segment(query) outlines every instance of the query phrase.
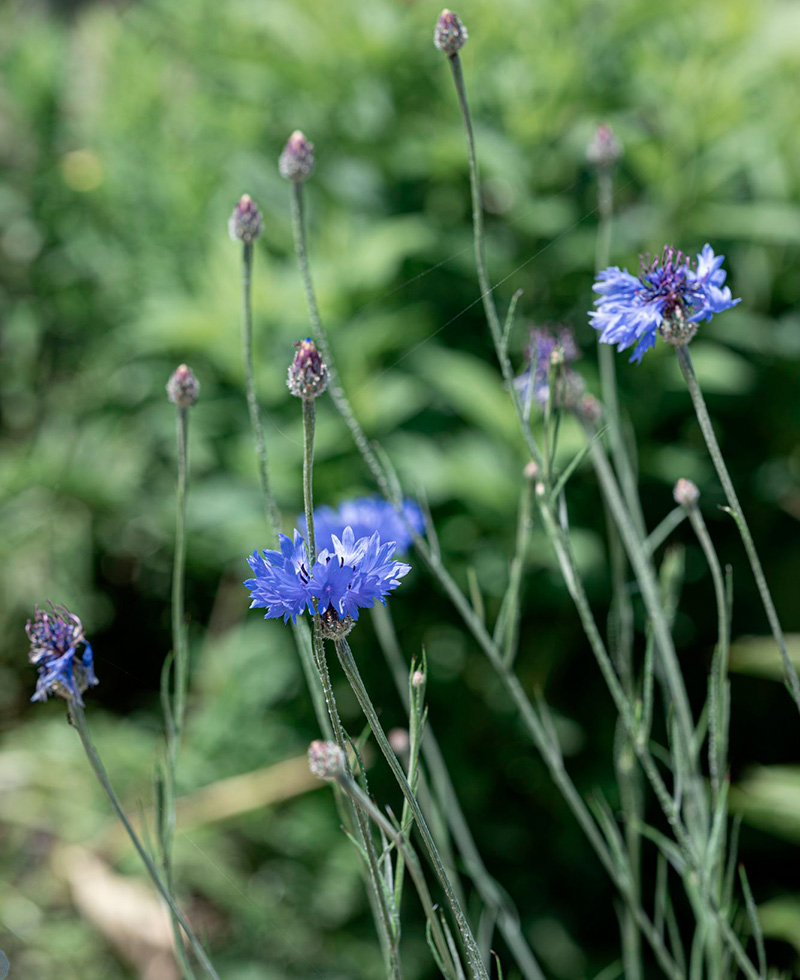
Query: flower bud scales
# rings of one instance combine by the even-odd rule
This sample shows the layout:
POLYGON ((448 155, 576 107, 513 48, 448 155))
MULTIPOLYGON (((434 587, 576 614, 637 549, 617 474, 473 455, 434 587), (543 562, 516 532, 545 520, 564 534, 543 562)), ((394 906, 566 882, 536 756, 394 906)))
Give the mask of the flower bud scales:
POLYGON ((468 33, 466 28, 455 13, 445 8, 438 19, 434 30, 434 43, 437 48, 449 56, 454 57, 467 41, 468 33))
POLYGON ((296 353, 288 371, 287 385, 292 395, 304 399, 312 399, 319 396, 326 390, 328 383, 328 371, 313 340, 308 338, 295 344, 296 353))
POLYGON ((229 234, 232 240, 242 242, 246 244, 252 244, 261 234, 263 230, 263 221, 261 213, 256 204, 249 195, 244 194, 232 212, 228 225, 229 234))
POLYGON ((695 506, 698 502, 700 494, 697 486, 691 481, 685 478, 680 478, 676 483, 673 490, 673 496, 676 503, 687 508, 695 506))
POLYGON ((308 141, 302 131, 296 130, 290 136, 279 158, 279 173, 286 179, 295 182, 303 182, 312 175, 314 168, 314 145, 308 141))
POLYGON ((193 406, 197 401, 199 394, 200 384, 191 368, 184 364, 179 366, 171 376, 166 386, 168 397, 178 408, 187 408, 193 406))
POLYGON ((316 740, 310 744, 308 751, 309 768, 312 774, 321 779, 334 779, 345 772, 345 756, 343 750, 333 742, 316 740))

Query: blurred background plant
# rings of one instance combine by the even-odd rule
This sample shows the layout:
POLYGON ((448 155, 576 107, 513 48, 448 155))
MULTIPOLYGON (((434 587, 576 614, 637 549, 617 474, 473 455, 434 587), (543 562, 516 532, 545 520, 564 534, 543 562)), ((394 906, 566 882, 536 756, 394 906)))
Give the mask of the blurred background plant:
MULTIPOLYGON (((388 448, 409 489, 427 495, 449 564, 464 585, 475 574, 493 619, 506 586, 523 454, 510 402, 501 387, 475 284, 463 136, 448 71, 430 39, 438 9, 419 2, 145 2, 8 3, 0 11, 0 317, 0 705, 0 944, 21 976, 168 977, 157 949, 120 915, 105 921, 82 881, 121 907, 135 859, 118 840, 58 703, 32 710, 33 671, 25 663, 24 623, 37 600, 64 601, 83 618, 102 685, 88 695, 96 740, 131 809, 151 807, 160 666, 171 642, 168 601, 174 527, 174 419, 163 385, 178 362, 190 363, 204 387, 192 419, 187 601, 194 674, 178 790, 187 795, 217 785, 175 840, 178 876, 227 980, 378 975, 380 959, 351 846, 340 833, 331 799, 291 763, 318 733, 288 631, 247 611, 245 555, 266 542, 243 389, 239 335, 239 253, 226 236, 227 215, 246 190, 266 215, 254 272, 256 363, 275 491, 287 531, 302 508, 300 417, 284 385, 292 343, 309 332, 292 250, 287 188, 275 165, 288 133, 300 127, 316 145, 317 173, 307 190, 310 247, 319 299, 341 374, 365 430, 388 448)), ((467 0, 458 10, 472 35, 463 55, 482 164, 491 275, 505 298, 524 288, 512 347, 521 362, 529 322, 569 322, 586 354, 579 366, 596 392, 594 334, 587 322, 597 232, 595 179, 584 153, 598 122, 609 121, 625 147, 617 179, 612 260, 630 266, 667 241, 694 252, 708 239, 723 253, 740 307, 702 328, 692 353, 787 630, 798 632, 796 534, 800 508, 800 316, 800 106, 794 94, 800 61, 800 10, 779 0, 624 2, 467 0)), ((484 659, 418 562, 392 604, 406 657, 427 646, 430 713, 486 864, 519 906, 531 945, 552 977, 592 978, 618 957, 618 933, 609 884, 524 737, 484 659)), ((732 798, 744 817, 742 852, 767 932, 771 962, 791 970, 800 954, 800 896, 786 854, 798 839, 797 719, 771 641, 740 638, 768 632, 734 524, 713 505, 723 502, 674 359, 659 349, 635 369, 618 360, 622 407, 636 433, 645 515, 651 527, 672 507, 671 487, 680 475, 696 481, 718 553, 735 567, 732 798)), ((547 690, 578 788, 613 793, 614 714, 546 542, 535 528, 525 570, 519 672, 527 691, 547 690)), ((715 637, 711 584, 689 529, 675 535, 686 547, 686 581, 674 632, 691 691, 701 697, 715 637)), ((375 489, 339 418, 323 398, 318 403, 316 501, 326 504, 375 489)), ((599 490, 588 468, 571 482, 572 540, 600 619, 610 597, 599 490)), ((403 712, 365 620, 353 648, 387 728, 403 722, 403 712)), ((424 978, 432 970, 421 928, 406 927, 407 974, 424 978)), ((358 706, 337 672, 341 710, 355 724, 358 706)), ((375 774, 378 797, 400 806, 389 776, 375 774)), ((567 426, 561 449, 574 453, 581 437, 567 426)))

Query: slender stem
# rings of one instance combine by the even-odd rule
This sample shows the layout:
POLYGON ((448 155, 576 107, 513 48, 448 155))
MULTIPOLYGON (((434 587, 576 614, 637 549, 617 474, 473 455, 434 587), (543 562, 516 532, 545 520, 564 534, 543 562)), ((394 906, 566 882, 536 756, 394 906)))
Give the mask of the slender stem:
POLYGON ((307 530, 307 543, 309 568, 313 568, 316 558, 316 548, 314 528, 313 489, 313 468, 315 424, 315 398, 310 398, 302 398, 304 441, 303 482, 304 507, 307 530))
POLYGON ((266 518, 272 531, 273 537, 277 538, 280 526, 280 521, 277 506, 269 484, 266 442, 255 386, 253 363, 253 340, 251 294, 251 286, 253 255, 253 243, 243 243, 242 285, 243 337, 243 351, 247 401, 258 463, 259 477, 266 518))
POLYGON ((393 841, 399 852, 403 854, 404 859, 414 883, 427 918, 440 956, 451 972, 450 977, 455 978, 457 974, 434 904, 417 857, 404 835, 398 831, 349 775, 342 773, 337 778, 337 783, 357 806, 370 817, 388 838, 393 841))
POLYGON ((172 896, 168 888, 132 826, 111 784, 105 769, 92 741, 82 706, 75 701, 71 701, 69 710, 71 719, 78 732, 89 762, 99 782, 144 864, 154 884, 167 904, 173 916, 177 919, 198 959, 209 976, 216 980, 220 979, 203 948, 195 936, 172 896))
MULTIPOLYGON (((166 735, 166 758, 163 768, 163 792, 159 839, 164 876, 168 887, 172 890, 172 845, 176 823, 175 804, 178 759, 183 731, 188 683, 188 648, 184 608, 186 533, 186 503, 188 484, 188 433, 189 415, 187 407, 178 406, 176 414, 177 430, 177 470, 175 547, 172 586, 172 663, 165 666, 162 688, 166 735), (170 665, 173 671, 174 685, 171 705, 169 699, 169 685, 170 665)), ((186 980, 193 980, 194 975, 186 954, 178 920, 170 909, 176 952, 186 980)))
MULTIPOLYGON (((629 699, 634 697, 633 660, 633 607, 627 581, 627 565, 623 545, 605 504, 612 575, 613 600, 609 620, 609 641, 629 699)), ((603 401, 613 459, 629 510, 636 520, 641 535, 645 537, 645 527, 639 499, 636 476, 625 445, 620 419, 614 351, 612 347, 598 342, 598 361, 603 401)), ((638 828, 641 824, 643 803, 639 785, 639 774, 633 766, 621 763, 630 757, 630 746, 624 744, 619 751, 616 767, 625 824, 625 841, 635 889, 640 896, 641 884, 641 840, 638 828)), ((610 261, 613 221, 613 166, 600 165, 597 172, 599 225, 596 246, 596 272, 606 268, 610 261)), ((624 968, 626 980, 640 980, 642 971, 640 935, 633 922, 630 908, 625 908, 622 923, 624 968)))
MULTIPOLYGON (((354 828, 357 839, 366 857, 371 904, 389 976, 394 980, 400 980, 402 974, 397 947, 393 939, 390 914, 381 880, 378 860, 370 832, 369 823, 361 811, 349 802, 350 825, 354 828)), ((304 510, 307 528, 307 543, 309 568, 313 569, 316 554, 313 509, 313 472, 315 421, 315 398, 304 399, 302 403, 304 438, 303 483, 304 510)), ((332 733, 335 741, 347 759, 347 742, 335 699, 322 638, 319 612, 315 609, 313 627, 313 660, 321 686, 332 733)), ((348 761, 347 774, 351 775, 348 761)))
POLYGON ((473 129, 460 58, 457 52, 448 58, 452 73, 464 125, 468 152, 475 258, 482 303, 506 387, 515 405, 520 422, 521 432, 531 456, 544 471, 545 463, 543 455, 533 436, 529 425, 524 422, 524 411, 514 379, 513 369, 506 353, 503 331, 494 301, 493 288, 490 282, 485 255, 483 215, 479 174, 473 129))
POLYGON ((178 469, 176 530, 172 593, 172 640, 174 655, 175 684, 174 701, 175 751, 177 756, 178 741, 182 735, 188 682, 188 656, 184 604, 186 503, 188 476, 188 408, 177 407, 177 447, 178 469))
POLYGON ((335 645, 339 660, 379 746, 410 808, 453 916, 463 940, 470 967, 476 980, 489 980, 480 951, 465 914, 456 896, 435 842, 417 801, 409 785, 402 767, 392 749, 361 677, 349 646, 345 639, 337 639, 335 645))
POLYGON ((381 490, 388 499, 392 498, 389 482, 379 461, 354 414, 346 395, 339 381, 338 373, 318 308, 307 256, 303 199, 303 182, 292 182, 291 212, 294 246, 299 265, 313 334, 328 370, 328 390, 335 405, 348 427, 357 446, 381 490))
POLYGON ((694 368, 688 346, 676 346, 677 359, 685 379, 698 421, 710 455, 722 485, 731 511, 740 533, 745 549, 772 632, 781 654, 791 695, 800 711, 800 678, 789 656, 785 638, 752 536, 722 454, 694 368))
MULTIPOLYGON (((526 980, 544 980, 544 975, 522 932, 518 914, 509 900, 501 891, 488 871, 478 850, 462 809, 445 760, 431 725, 428 721, 422 743, 422 754, 442 811, 455 841, 467 872, 473 882, 483 902, 497 918, 498 927, 526 980)), ((379 642, 391 671, 397 689, 405 708, 409 710, 409 701, 406 666, 401 652, 388 606, 377 604, 371 612, 379 642)))

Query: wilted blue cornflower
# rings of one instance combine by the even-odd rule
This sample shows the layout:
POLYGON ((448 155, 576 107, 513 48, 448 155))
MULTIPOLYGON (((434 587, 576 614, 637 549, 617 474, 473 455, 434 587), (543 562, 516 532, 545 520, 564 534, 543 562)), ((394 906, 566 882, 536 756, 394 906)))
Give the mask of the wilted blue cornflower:
POLYGON ((661 255, 654 259, 642 258, 638 278, 618 267, 610 267, 599 273, 593 288, 600 296, 595 302, 597 309, 589 313, 592 326, 601 332, 600 342, 617 345, 619 351, 636 344, 630 361, 640 362, 645 352, 655 345, 658 331, 669 344, 680 345, 688 343, 696 333, 698 322, 710 320, 714 314, 729 309, 741 300, 732 298, 730 288, 724 285, 727 273, 721 268, 725 256, 716 256, 710 245, 706 244, 697 256, 695 269, 687 256, 671 247, 665 247, 661 255))
POLYGON ((79 618, 62 606, 54 607, 49 612, 36 608, 34 619, 27 622, 26 631, 30 641, 29 660, 40 670, 33 701, 46 701, 49 694, 57 695, 67 700, 83 705, 82 694, 88 687, 96 685, 98 681, 94 673, 92 648, 86 640, 83 627, 79 618), (84 651, 79 655, 78 650, 82 645, 84 651))
MULTIPOLYGON (((315 540, 318 548, 334 550, 333 535, 341 539, 346 527, 350 527, 356 540, 370 536, 377 531, 382 542, 394 541, 397 551, 402 553, 408 551, 412 543, 411 533, 406 525, 405 520, 420 534, 424 528, 424 520, 420 508, 413 500, 406 498, 402 504, 403 518, 398 514, 393 505, 380 497, 364 497, 349 501, 345 501, 336 509, 326 506, 315 509, 314 516, 315 540)), ((305 517, 299 516, 298 521, 303 533, 307 532, 305 517)))
POLYGON ((549 373, 554 360, 554 355, 561 358, 563 366, 554 402, 560 407, 573 407, 584 392, 583 379, 566 364, 579 358, 580 354, 571 331, 566 327, 561 327, 556 334, 543 329, 535 328, 531 330, 530 343, 526 351, 529 368, 514 380, 524 405, 534 401, 543 407, 547 404, 549 396, 549 373))
POLYGON ((321 550, 313 567, 309 571, 305 542, 296 529, 292 540, 287 535, 280 535, 281 550, 256 551, 247 560, 256 577, 245 582, 252 596, 251 608, 267 608, 266 618, 283 618, 285 622, 295 619, 307 609, 313 613, 316 599, 318 612, 329 625, 358 619, 360 608, 372 608, 376 599, 381 601, 400 584, 400 580, 410 569, 409 565, 394 560, 395 542, 382 542, 378 532, 357 538, 350 526, 344 528, 341 537, 332 534, 331 548, 321 550))

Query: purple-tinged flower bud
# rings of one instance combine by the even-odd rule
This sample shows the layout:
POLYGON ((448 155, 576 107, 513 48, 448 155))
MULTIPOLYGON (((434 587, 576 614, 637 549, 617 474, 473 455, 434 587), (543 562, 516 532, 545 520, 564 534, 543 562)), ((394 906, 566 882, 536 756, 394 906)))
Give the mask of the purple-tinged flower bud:
POLYGON ((228 222, 228 228, 231 239, 235 241, 240 241, 248 245, 253 243, 261 234, 263 230, 263 221, 261 213, 253 199, 245 193, 235 207, 228 222))
POLYGON ((587 158, 591 164, 599 168, 611 168, 622 156, 622 145, 609 125, 601 124, 596 129, 592 140, 587 148, 587 158))
POLYGON ((438 19, 434 30, 434 43, 436 47, 450 57, 454 57, 467 41, 468 33, 466 28, 455 13, 445 8, 438 19))
POLYGON ((425 682, 425 676, 423 671, 418 669, 413 672, 411 676, 411 683, 412 687, 419 689, 425 682))
POLYGON ((524 466, 523 474, 526 479, 533 481, 538 478, 540 471, 539 465, 534 461, 530 461, 524 466))
POLYGON ((590 394, 585 394, 581 400, 578 409, 579 414, 586 420, 593 423, 599 421, 603 414, 603 407, 601 402, 594 396, 590 394))
POLYGON ((398 755, 404 755, 409 751, 410 745, 410 738, 409 733, 406 729, 400 728, 393 728, 388 733, 388 741, 393 751, 398 755))
POLYGON ((280 173, 285 179, 297 182, 305 181, 312 175, 314 167, 314 145, 308 141, 302 131, 296 130, 290 136, 279 158, 278 164, 280 173))
POLYGON ((698 487, 691 481, 681 477, 677 481, 673 489, 673 496, 676 503, 688 509, 696 506, 700 495, 698 487))
POLYGON ((295 344, 296 353, 288 371, 287 385, 292 395, 304 399, 311 399, 319 396, 326 390, 328 382, 328 371, 313 340, 307 339, 295 344))
POLYGON ((341 775, 345 772, 345 755, 342 749, 333 742, 316 740, 310 744, 308 751, 309 768, 312 774, 321 779, 334 779, 341 775))
POLYGON ((182 363, 171 376, 166 386, 168 397, 178 408, 187 408, 193 406, 197 401, 200 388, 200 384, 192 370, 186 365, 182 363))

